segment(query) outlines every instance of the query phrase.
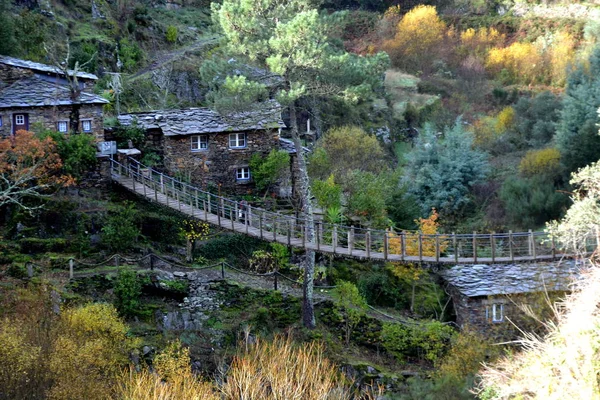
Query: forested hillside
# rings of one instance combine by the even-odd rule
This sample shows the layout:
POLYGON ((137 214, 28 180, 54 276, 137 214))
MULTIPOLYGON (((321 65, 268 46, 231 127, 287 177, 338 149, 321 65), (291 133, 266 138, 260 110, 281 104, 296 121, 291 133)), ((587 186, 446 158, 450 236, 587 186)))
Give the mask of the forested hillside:
MULTIPOLYGON (((457 0, 428 1, 364 0, 0 0, 0 55, 73 68, 98 75, 92 91, 105 99, 103 128, 119 147, 141 149, 141 162, 192 186, 233 199, 239 224, 249 207, 305 218, 304 241, 334 241, 333 231, 319 231, 318 225, 336 224, 364 233, 355 246, 370 246, 370 229, 387 233, 379 251, 416 256, 454 255, 447 244, 422 239, 422 235, 538 231, 567 215, 563 225, 552 225, 556 242, 586 253, 581 237, 594 242, 590 227, 597 227, 596 163, 600 158, 600 6, 594 3, 457 0), (181 155, 168 159, 139 126, 121 124, 117 117, 131 112, 207 107, 224 116, 258 112, 280 103, 286 144, 252 156, 247 164, 229 166, 246 187, 231 193, 217 181, 195 183, 193 177, 209 170, 214 163, 194 164, 181 155), (281 197, 280 185, 294 173, 294 195, 281 197), (591 164, 574 181, 571 175, 591 164)), ((426 399, 524 398, 534 391, 527 386, 527 365, 551 352, 567 330, 552 327, 561 318, 551 303, 565 293, 534 295, 534 310, 519 318, 496 320, 496 305, 482 308, 489 330, 459 325, 448 284, 440 278, 442 266, 365 260, 288 247, 210 225, 131 193, 105 178, 90 135, 66 134, 32 124, 28 132, 0 138, 0 393, 1 399, 426 399), (544 345, 537 343, 513 365, 509 357, 480 375, 481 365, 521 351, 523 345, 509 342, 524 333, 542 336, 549 332, 560 336, 544 345)), ((199 154, 208 146, 199 135, 185 138, 185 152, 199 154)), ((480 248, 480 258, 497 248, 514 246, 490 241, 493 250, 480 248)), ((236 136, 232 147, 247 147, 247 136, 236 136)), ((263 130, 280 144, 276 125, 263 130)), ((535 254, 534 235, 528 232, 528 252, 535 254)), ((506 301, 507 309, 523 299, 517 295, 506 301)))

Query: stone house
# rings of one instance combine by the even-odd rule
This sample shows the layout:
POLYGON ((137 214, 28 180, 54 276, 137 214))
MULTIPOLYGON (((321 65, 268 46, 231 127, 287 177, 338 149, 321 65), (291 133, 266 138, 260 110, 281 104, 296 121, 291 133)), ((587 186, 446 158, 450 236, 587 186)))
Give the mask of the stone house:
MULTIPOLYGON (((77 72, 76 77, 81 93, 76 100, 72 100, 67 79, 63 72, 56 67, 0 55, 0 135, 4 136, 13 135, 20 130, 29 130, 38 125, 51 130, 66 133, 70 131, 70 124, 73 111, 77 109, 79 116, 79 131, 93 135, 97 141, 103 141, 103 107, 108 101, 90 91, 97 78, 95 75, 83 72, 77 72)), ((75 71, 69 71, 70 76, 74 76, 75 71)))
POLYGON ((118 117, 119 123, 124 126, 138 126, 145 130, 147 146, 157 150, 167 172, 183 178, 203 188, 214 190, 220 188, 240 194, 246 193, 253 188, 252 173, 249 166, 250 159, 255 153, 265 157, 271 150, 280 148, 279 131, 286 126, 281 119, 280 105, 272 101, 254 111, 236 113, 224 116, 208 108, 196 108, 156 111, 127 114, 118 117))
POLYGON ((546 298, 556 298, 570 291, 571 286, 581 275, 584 265, 575 261, 569 260, 559 262, 501 265, 460 265, 438 272, 445 284, 446 289, 453 302, 457 324, 461 329, 467 327, 495 339, 513 339, 519 336, 518 328, 528 329, 528 318, 523 310, 524 304, 537 313, 549 312, 546 298))

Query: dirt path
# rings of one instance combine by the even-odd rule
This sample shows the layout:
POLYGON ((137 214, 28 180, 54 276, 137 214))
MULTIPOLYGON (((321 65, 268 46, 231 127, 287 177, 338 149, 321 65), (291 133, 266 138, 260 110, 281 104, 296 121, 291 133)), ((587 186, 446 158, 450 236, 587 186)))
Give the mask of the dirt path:
POLYGON ((195 51, 200 49, 207 45, 216 43, 221 38, 218 36, 205 39, 201 39, 189 45, 173 51, 156 53, 156 58, 148 65, 127 79, 131 82, 144 75, 169 63, 174 61, 189 52, 195 51))

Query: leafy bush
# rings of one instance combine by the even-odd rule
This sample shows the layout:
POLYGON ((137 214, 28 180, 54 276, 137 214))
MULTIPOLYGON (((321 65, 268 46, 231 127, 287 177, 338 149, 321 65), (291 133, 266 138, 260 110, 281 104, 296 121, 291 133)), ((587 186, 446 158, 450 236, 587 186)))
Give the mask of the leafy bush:
POLYGON ((253 154, 249 163, 249 167, 252 173, 252 178, 258 190, 265 190, 274 185, 289 171, 290 165, 290 157, 288 153, 284 151, 275 149, 270 152, 266 158, 262 155, 257 153, 253 154))
POLYGON ((166 30, 166 41, 170 43, 174 43, 177 41, 178 35, 178 31, 176 26, 170 25, 169 25, 166 30))
POLYGON ((124 316, 135 316, 140 307, 139 299, 142 292, 142 283, 139 281, 135 272, 124 268, 119 270, 114 286, 115 305, 120 314, 124 316))
POLYGON ((538 175, 542 175, 552 179, 560 175, 560 152, 554 148, 548 148, 534 151, 528 151, 519 164, 519 170, 522 175, 526 177, 530 177, 538 175))
POLYGON ((312 181, 312 192, 316 199, 318 205, 324 209, 327 209, 331 207, 341 208, 341 202, 342 188, 335 183, 333 173, 325 180, 316 179, 312 181))
POLYGON ((516 116, 516 129, 518 136, 513 139, 519 148, 523 148, 527 145, 533 147, 539 147, 546 146, 552 139, 556 131, 556 125, 559 121, 562 105, 559 97, 548 91, 545 91, 532 98, 525 97, 521 97, 514 107, 516 116))
POLYGON ((455 332, 451 327, 438 321, 432 321, 421 325, 409 326, 391 323, 385 323, 382 328, 381 337, 384 347, 399 360, 406 360, 406 357, 415 357, 435 363, 440 359, 449 347, 452 338, 455 332))
POLYGON ((367 308, 367 304, 365 300, 361 295, 357 287, 353 283, 345 281, 338 281, 337 286, 334 291, 335 305, 339 307, 342 313, 345 325, 346 346, 349 346, 351 332, 358 324, 362 316, 365 315, 365 311, 367 308))
POLYGON ((50 252, 62 252, 68 249, 71 243, 69 243, 66 239, 62 238, 51 238, 47 239, 37 238, 24 238, 19 240, 19 244, 21 248, 22 253, 30 254, 50 252))
POLYGON ((113 137, 116 142, 119 148, 128 148, 128 144, 130 140, 134 147, 139 148, 144 144, 145 137, 145 133, 143 128, 133 125, 126 126, 118 124, 113 130, 113 137))
POLYGON ((140 230, 137 225, 138 219, 138 215, 134 204, 126 203, 121 207, 113 207, 105 225, 102 227, 102 242, 114 251, 120 251, 132 248, 136 243, 140 235, 140 230))

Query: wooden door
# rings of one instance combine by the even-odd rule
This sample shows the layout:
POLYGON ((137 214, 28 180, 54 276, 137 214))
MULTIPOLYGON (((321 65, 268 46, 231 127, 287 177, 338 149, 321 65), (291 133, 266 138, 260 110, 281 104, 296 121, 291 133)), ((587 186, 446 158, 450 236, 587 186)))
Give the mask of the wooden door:
POLYGON ((13 128, 12 132, 14 135, 17 131, 22 130, 27 130, 29 129, 28 118, 28 114, 24 113, 17 113, 13 114, 13 125, 12 123, 13 128))

